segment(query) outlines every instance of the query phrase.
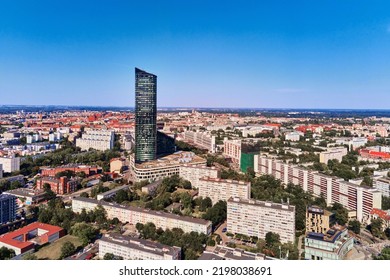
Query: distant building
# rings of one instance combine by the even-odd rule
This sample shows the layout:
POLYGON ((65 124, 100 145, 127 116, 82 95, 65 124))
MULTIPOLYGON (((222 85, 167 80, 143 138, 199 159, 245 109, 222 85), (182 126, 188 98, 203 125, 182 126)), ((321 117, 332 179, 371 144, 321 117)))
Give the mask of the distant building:
POLYGON ((326 234, 310 232, 306 234, 305 241, 305 259, 310 260, 340 260, 344 259, 346 254, 353 248, 354 240, 348 234, 347 228, 340 226, 334 226, 325 233, 326 234))
POLYGON ((114 133, 113 131, 101 130, 90 130, 83 133, 82 138, 80 138, 76 139, 76 146, 81 148, 81 150, 88 150, 91 148, 93 149, 102 151, 109 150, 113 149, 114 145, 114 133))
POLYGON ((114 233, 103 235, 103 237, 99 240, 99 258, 103 259, 105 254, 109 253, 119 257, 121 257, 125 260, 181 260, 181 248, 174 246, 169 246, 147 240, 122 235, 114 233))
POLYGON ((17 208, 16 197, 12 195, 6 194, 0 194, 0 224, 3 224, 14 221, 16 217, 16 212, 17 208))
POLYGON ((390 178, 386 177, 382 177, 378 179, 375 179, 373 184, 374 188, 381 192, 383 196, 390 197, 390 178))
POLYGON ((97 196, 97 200, 101 200, 110 198, 115 196, 118 191, 123 190, 127 191, 129 190, 129 186, 127 185, 122 185, 124 186, 120 186, 103 193, 99 193, 97 196))
POLYGON ((125 223, 127 222, 134 225, 138 223, 145 224, 149 222, 154 223, 157 228, 161 227, 163 229, 181 228, 185 232, 190 232, 192 231, 209 235, 212 229, 212 223, 207 220, 178 215, 131 206, 125 206, 115 203, 106 202, 102 200, 98 201, 93 199, 81 197, 74 197, 72 200, 72 208, 74 212, 79 213, 84 209, 87 211, 95 209, 99 204, 106 210, 108 219, 118 218, 121 222, 125 223))
POLYGON ((199 188, 199 179, 204 177, 215 178, 219 178, 220 174, 220 172, 217 168, 213 167, 201 166, 182 165, 179 169, 179 174, 182 178, 191 182, 192 187, 197 188, 199 188))
POLYGON ((232 248, 218 245, 210 252, 205 250, 198 260, 273 260, 276 258, 269 257, 261 253, 254 253, 242 250, 243 249, 236 248, 232 248))
POLYGON ((199 185, 198 187, 199 191, 198 195, 204 198, 209 197, 214 205, 216 203, 220 200, 225 201, 232 197, 235 197, 245 199, 249 199, 251 194, 251 182, 238 181, 227 179, 211 178, 207 177, 199 178, 199 185))
POLYGON ((249 236, 255 236, 264 239, 268 232, 279 234, 281 243, 295 242, 295 207, 287 204, 281 204, 250 199, 230 198, 227 202, 227 228, 229 232, 243 234, 249 236))
POLYGON ((157 150, 157 76, 137 68, 135 68, 135 162, 138 163, 156 160, 157 150))
POLYGON ((333 223, 334 214, 328 211, 316 206, 308 206, 306 212, 306 232, 310 232, 321 233, 325 234, 330 228, 330 227, 333 223))
POLYGON ((241 155, 242 141, 240 140, 228 140, 226 137, 224 140, 224 150, 223 155, 227 157, 232 159, 233 164, 237 165, 235 166, 240 166, 241 155))
POLYGON ((296 131, 291 132, 287 133, 285 135, 285 140, 292 141, 292 142, 296 142, 300 140, 300 137, 304 135, 304 133, 296 131))
POLYGON ((10 155, 12 156, 4 157, 0 157, 0 164, 2 164, 3 172, 11 173, 16 171, 20 171, 20 166, 21 158, 19 157, 15 157, 15 155, 10 155))
POLYGON ((35 222, 17 230, 0 236, 0 247, 4 246, 7 248, 15 251, 16 255, 23 255, 32 252, 34 252, 35 244, 42 245, 53 242, 65 235, 65 230, 59 227, 37 222, 35 222))
POLYGON ((320 162, 323 163, 328 164, 328 161, 331 160, 337 160, 341 163, 342 159, 348 152, 347 148, 343 147, 338 147, 336 148, 332 148, 320 153, 320 162))
POLYGON ((102 169, 100 168, 102 167, 85 165, 73 164, 70 164, 66 165, 60 166, 53 168, 41 168, 41 175, 44 176, 54 177, 58 173, 66 171, 70 171, 75 173, 80 173, 84 172, 87 177, 101 173, 102 169))
POLYGON ((215 153, 216 151, 216 137, 207 132, 196 132, 189 130, 184 132, 183 137, 184 135, 184 142, 191 144, 201 149, 205 149, 209 151, 211 153, 215 153))
POLYGON ((59 178, 53 177, 43 177, 38 179, 37 182, 37 189, 44 189, 44 184, 49 184, 50 186, 52 191, 57 194, 60 195, 71 193, 77 190, 77 187, 79 182, 77 179, 73 178, 69 179, 65 176, 63 176, 59 178))

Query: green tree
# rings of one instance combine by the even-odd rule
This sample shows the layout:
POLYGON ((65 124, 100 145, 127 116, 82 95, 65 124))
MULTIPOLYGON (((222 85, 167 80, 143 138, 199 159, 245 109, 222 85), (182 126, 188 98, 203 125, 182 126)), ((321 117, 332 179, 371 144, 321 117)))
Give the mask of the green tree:
POLYGON ((72 235, 74 235, 80 238, 80 240, 85 247, 88 243, 89 243, 94 239, 95 239, 98 232, 98 230, 91 225, 88 224, 84 222, 80 222, 82 223, 76 223, 72 226, 70 231, 72 235))
POLYGON ((36 260, 38 259, 37 256, 32 253, 29 253, 25 254, 22 258, 22 260, 36 260))
POLYGON ((72 242, 68 241, 67 241, 62 245, 61 250, 61 254, 60 258, 63 259, 72 255, 75 253, 76 249, 75 245, 72 242))
POLYGON ((115 258, 114 254, 110 253, 106 253, 103 258, 105 260, 114 260, 115 258))
POLYGON ((336 222, 340 225, 345 225, 348 221, 348 210, 338 203, 334 203, 330 210, 334 213, 335 213, 335 218, 336 222))
POLYGON ((383 232, 382 228, 383 224, 383 220, 380 218, 379 218, 372 220, 372 221, 370 225, 370 230, 373 236, 380 238, 383 236, 383 232))
POLYGON ((360 234, 361 224, 358 220, 354 220, 350 221, 348 225, 348 229, 357 234, 360 234))
POLYGON ((265 237, 266 245, 269 247, 271 247, 275 245, 280 243, 280 238, 279 234, 274 233, 272 232, 268 232, 265 237))
POLYGON ((390 247, 384 247, 386 248, 382 249, 381 254, 377 256, 373 256, 373 259, 376 260, 390 260, 390 247))
POLYGON ((11 249, 9 249, 5 247, 1 247, 0 250, 0 260, 7 260, 11 259, 16 256, 15 251, 11 249))

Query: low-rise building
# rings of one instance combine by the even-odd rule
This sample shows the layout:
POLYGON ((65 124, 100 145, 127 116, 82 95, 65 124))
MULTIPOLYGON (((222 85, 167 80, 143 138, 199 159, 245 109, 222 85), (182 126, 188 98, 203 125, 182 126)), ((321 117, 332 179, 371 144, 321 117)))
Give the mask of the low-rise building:
POLYGON ((304 133, 296 131, 291 132, 287 133, 285 135, 285 140, 296 142, 299 141, 301 136, 304 136, 304 133))
POLYGON ((110 172, 113 173, 117 173, 119 174, 123 172, 123 168, 125 165, 126 160, 123 158, 115 158, 110 160, 110 172))
POLYGON ((37 182, 37 188, 40 189, 44 189, 44 184, 49 184, 51 188, 52 191, 57 194, 60 195, 71 193, 77 190, 77 188, 79 181, 75 178, 68 179, 66 176, 63 176, 59 178, 53 177, 43 177, 38 179, 37 182))
POLYGON ((216 203, 220 200, 225 201, 232 197, 235 197, 245 199, 249 199, 251 192, 251 182, 237 181, 228 179, 224 179, 204 177, 199 179, 199 196, 204 197, 209 197, 214 205, 216 203))
POLYGON ((72 208, 74 212, 79 213, 84 209, 87 211, 95 209, 99 204, 106 210, 108 219, 118 218, 121 222, 125 223, 127 222, 134 225, 138 223, 145 224, 149 222, 154 223, 157 228, 161 227, 163 229, 181 228, 184 232, 188 232, 195 231, 193 232, 203 233, 207 235, 211 233, 212 229, 212 223, 206 220, 185 216, 181 216, 173 214, 141 208, 140 207, 126 206, 115 203, 106 202, 102 200, 98 201, 93 199, 81 197, 74 197, 72 200, 72 208))
POLYGON ((156 193, 157 189, 161 184, 163 180, 160 180, 153 182, 147 185, 142 187, 141 190, 143 192, 149 195, 154 196, 156 193))
POLYGON ((20 204, 33 205, 45 200, 46 198, 46 194, 44 190, 42 189, 36 189, 22 188, 18 188, 13 190, 9 190, 3 193, 3 194, 7 194, 12 195, 18 198, 20 204))
POLYGON ((60 166, 53 168, 49 168, 45 167, 40 170, 42 176, 54 177, 57 173, 63 172, 66 171, 70 171, 76 174, 79 173, 84 173, 87 177, 101 173, 102 169, 101 167, 95 166, 84 165, 74 164, 70 164, 66 165, 60 166))
POLYGON ((335 148, 331 148, 326 151, 320 153, 320 162, 323 163, 327 164, 329 160, 337 160, 341 163, 342 159, 348 152, 347 148, 343 147, 337 147, 335 148))
POLYGON ((281 204, 251 199, 230 198, 227 202, 227 230, 232 233, 236 233, 243 234, 247 236, 255 236, 264 239, 268 232, 279 234, 281 243, 295 242, 295 207, 287 204, 281 204))
POLYGON ((99 258, 103 259, 105 254, 109 253, 115 255, 113 256, 121 257, 125 260, 181 260, 181 248, 174 246, 169 246, 147 240, 140 239, 122 235, 114 233, 103 235, 103 237, 99 240, 99 258))
POLYGON ((58 239, 65 235, 65 230, 59 227, 37 222, 35 222, 17 230, 0 236, 0 247, 5 247, 9 249, 14 250, 16 255, 23 255, 32 252, 34 252, 35 244, 42 245, 53 242, 58 239))
POLYGON ((151 182, 156 181, 180 173, 180 166, 186 165, 197 166, 205 166, 207 161, 203 158, 196 155, 192 152, 179 151, 167 156, 160 158, 156 160, 139 163, 135 163, 133 157, 130 157, 131 171, 132 169, 134 180, 138 182, 145 180, 151 182))
POLYGON ((348 231, 346 227, 338 226, 334 226, 325 233, 326 234, 321 233, 307 232, 305 239, 305 259, 310 260, 339 260, 344 259, 346 254, 352 249, 354 243, 353 238, 348 235, 348 231))
POLYGON ((129 190, 129 186, 127 185, 122 185, 124 186, 120 186, 106 192, 98 194, 97 196, 97 200, 101 200, 110 198, 115 196, 117 192, 121 190, 125 190, 125 191, 129 190))

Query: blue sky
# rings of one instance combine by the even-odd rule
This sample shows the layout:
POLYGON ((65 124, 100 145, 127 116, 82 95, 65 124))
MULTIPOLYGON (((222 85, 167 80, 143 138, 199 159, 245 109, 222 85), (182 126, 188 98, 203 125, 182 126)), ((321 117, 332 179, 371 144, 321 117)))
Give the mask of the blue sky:
POLYGON ((47 105, 93 105, 134 106, 134 66, 158 75, 158 106, 291 108, 335 108, 390 109, 390 2, 386 0, 380 1, 298 1, 206 1, 202 0, 190 1, 76 1, 2 0, 0 4, 0 104, 47 105))

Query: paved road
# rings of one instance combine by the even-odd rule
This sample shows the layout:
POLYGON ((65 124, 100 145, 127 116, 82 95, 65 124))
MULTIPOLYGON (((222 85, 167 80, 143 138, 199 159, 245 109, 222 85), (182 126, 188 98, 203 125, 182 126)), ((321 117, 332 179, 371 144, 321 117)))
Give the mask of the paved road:
POLYGON ((90 194, 93 187, 94 186, 87 188, 79 190, 80 191, 75 192, 70 195, 65 195, 61 196, 62 200, 65 202, 71 201, 72 197, 76 197, 80 196, 81 193, 86 192, 89 194, 90 194))
POLYGON ((215 231, 214 233, 220 235, 222 239, 222 245, 226 245, 230 240, 230 238, 224 233, 222 233, 222 231, 226 226, 227 228, 227 223, 226 221, 218 227, 215 231))

